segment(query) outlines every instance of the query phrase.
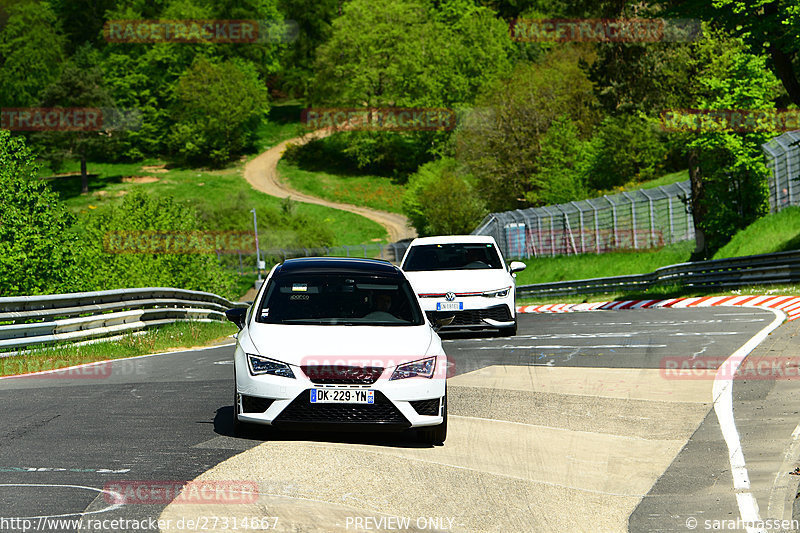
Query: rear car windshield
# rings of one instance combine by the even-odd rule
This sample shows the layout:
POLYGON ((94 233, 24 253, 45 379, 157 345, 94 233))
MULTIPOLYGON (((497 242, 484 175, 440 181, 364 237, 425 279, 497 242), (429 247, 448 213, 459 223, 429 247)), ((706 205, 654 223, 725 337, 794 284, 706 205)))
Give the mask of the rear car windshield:
POLYGON ((425 320, 414 293, 408 281, 402 278, 390 278, 358 274, 296 274, 279 276, 270 280, 256 317, 257 322, 276 324, 399 326, 423 325, 425 320))
POLYGON ((402 268, 406 272, 417 271, 444 270, 479 269, 502 269, 502 262, 494 245, 490 243, 471 243, 469 244, 438 244, 413 246, 409 251, 402 268))

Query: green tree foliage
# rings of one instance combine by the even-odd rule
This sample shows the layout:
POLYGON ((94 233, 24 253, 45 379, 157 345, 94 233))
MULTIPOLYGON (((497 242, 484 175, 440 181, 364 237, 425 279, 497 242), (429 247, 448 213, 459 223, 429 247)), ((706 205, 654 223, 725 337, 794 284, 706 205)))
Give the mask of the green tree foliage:
POLYGON ((459 171, 457 162, 449 157, 423 165, 409 180, 408 187, 403 199, 403 209, 420 236, 470 233, 486 214, 486 209, 478 198, 469 178, 462 175, 459 171))
POLYGON ((50 0, 53 9, 61 23, 68 38, 71 50, 76 50, 85 44, 90 44, 94 46, 102 45, 102 29, 106 20, 105 15, 107 10, 113 9, 119 2, 115 0, 50 0))
MULTIPOLYGON (((554 187, 547 184, 547 176, 541 173, 540 162, 544 137, 555 120, 561 118, 571 122, 580 139, 586 139, 597 119, 596 104, 592 90, 592 86, 580 65, 581 60, 591 60, 591 56, 577 47, 563 47, 550 52, 540 64, 519 64, 510 77, 489 84, 477 102, 473 117, 467 119, 457 132, 455 142, 457 157, 477 179, 477 188, 491 211, 525 207, 551 197, 554 187)), ((580 190, 580 184, 576 183, 567 190, 580 190)), ((552 132, 550 139, 552 143, 557 132, 552 132)), ((560 133, 566 133, 562 123, 560 133)))
POLYGON ((190 232, 200 229, 200 225, 196 211, 187 205, 181 205, 169 197, 154 197, 142 192, 136 192, 125 196, 121 203, 105 206, 83 216, 80 221, 86 246, 81 263, 85 277, 83 285, 93 290, 135 287, 171 287, 207 291, 226 296, 233 296, 234 289, 233 274, 219 265, 216 254, 138 253, 127 253, 123 243, 118 250, 114 243, 134 242, 122 239, 115 241, 108 236, 115 232, 121 232, 133 236, 149 231, 190 232))
MULTIPOLYGON (((102 71, 97 65, 97 54, 86 44, 73 56, 65 64, 58 79, 43 90, 40 96, 40 105, 47 108, 59 107, 64 108, 98 108, 102 110, 104 120, 109 121, 114 104, 106 89, 102 71)), ((104 124, 104 131, 54 131, 38 133, 34 137, 38 145, 45 150, 45 159, 49 160, 52 168, 58 169, 64 159, 78 159, 81 163, 81 175, 82 193, 88 193, 87 158, 94 154, 99 154, 113 142, 112 137, 116 135, 111 129, 114 124, 104 124)))
POLYGON ((8 131, 0 130, 0 296, 32 295, 74 291, 81 287, 82 281, 77 267, 78 255, 82 245, 74 229, 74 218, 45 183, 37 179, 37 168, 32 154, 21 137, 11 137, 8 131))
POLYGON ((293 96, 304 97, 309 94, 311 83, 314 77, 314 65, 317 48, 330 38, 332 31, 331 25, 334 18, 340 14, 341 0, 280 0, 280 9, 284 14, 287 20, 295 22, 298 26, 298 32, 297 39, 286 48, 281 62, 286 66, 281 73, 281 89, 293 96))
POLYGON ((606 117, 593 134, 591 141, 592 149, 591 162, 588 169, 587 182, 590 188, 599 191, 606 191, 633 181, 645 181, 656 178, 663 173, 670 148, 665 139, 666 135, 660 131, 658 121, 642 115, 620 115, 606 117))
MULTIPOLYGON (((317 50, 314 83, 311 94, 312 105, 356 107, 457 107, 471 104, 478 92, 490 80, 509 71, 511 43, 506 22, 496 18, 491 10, 475 6, 474 2, 455 0, 434 2, 429 0, 353 0, 342 5, 343 15, 333 21, 331 38, 317 50)), ((415 133, 358 132, 346 134, 348 152, 356 158, 362 168, 389 160, 400 135, 413 138, 411 142, 418 143, 420 156, 413 161, 413 168, 441 152, 448 134, 424 132, 415 133)))
POLYGON ((249 147, 254 139, 253 135, 260 121, 264 119, 269 109, 267 92, 254 70, 245 63, 240 66, 229 60, 216 65, 203 58, 198 58, 189 70, 181 78, 176 87, 176 102, 174 114, 176 121, 170 140, 174 152, 182 159, 192 164, 208 163, 219 166, 249 147))
MULTIPOLYGON (((768 206, 767 170, 760 146, 772 135, 766 132, 735 133, 721 132, 703 132, 685 137, 692 184, 692 198, 691 205, 697 238, 696 258, 707 258, 726 243, 735 233, 766 213, 768 206)), ((723 32, 709 32, 696 46, 696 107, 700 109, 772 109, 780 86, 778 81, 766 66, 766 58, 762 55, 753 55, 743 40, 728 38, 723 32)))
POLYGON ((793 1, 765 0, 716 0, 712 2, 688 2, 680 0, 661 0, 654 3, 667 7, 671 12, 681 16, 694 17, 713 22, 716 27, 724 29, 732 35, 743 39, 755 54, 767 54, 769 66, 781 82, 792 103, 800 106, 800 5, 793 1))
POLYGON ((65 58, 65 50, 66 41, 61 31, 59 22, 48 2, 19 2, 11 5, 7 11, 8 21, 0 33, 0 107, 27 107, 35 104, 41 91, 58 77, 62 62, 65 58))
POLYGON ((532 205, 542 205, 562 203, 585 198, 589 195, 586 185, 587 177, 592 154, 589 142, 581 139, 576 126, 566 115, 555 118, 541 140, 541 149, 537 159, 537 168, 530 178, 530 190, 525 193, 525 199, 532 205))

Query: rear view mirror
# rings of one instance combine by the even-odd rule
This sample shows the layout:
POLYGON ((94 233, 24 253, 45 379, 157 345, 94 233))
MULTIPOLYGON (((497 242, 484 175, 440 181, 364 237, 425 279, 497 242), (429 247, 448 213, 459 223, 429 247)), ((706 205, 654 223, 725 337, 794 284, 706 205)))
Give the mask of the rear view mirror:
POLYGON ((522 271, 526 269, 526 264, 519 261, 512 261, 509 265, 509 269, 511 273, 514 273, 522 271))
POLYGON ((233 308, 226 311, 225 314, 227 319, 237 325, 240 330, 244 327, 246 319, 247 312, 247 308, 233 308))

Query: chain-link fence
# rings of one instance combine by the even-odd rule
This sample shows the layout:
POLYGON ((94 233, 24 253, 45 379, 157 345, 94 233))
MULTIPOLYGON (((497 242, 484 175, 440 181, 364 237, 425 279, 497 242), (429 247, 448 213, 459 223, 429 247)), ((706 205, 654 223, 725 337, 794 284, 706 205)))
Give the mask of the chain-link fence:
POLYGON ((800 205, 800 131, 791 131, 774 138, 762 146, 767 156, 767 164, 771 171, 771 176, 769 180, 771 212, 777 212, 790 205, 800 205))
POLYGON ((632 191, 569 203, 489 214, 472 234, 493 235, 506 257, 522 258, 587 253, 598 253, 626 249, 644 249, 694 239, 693 221, 685 203, 691 192, 689 180, 655 188, 632 191))

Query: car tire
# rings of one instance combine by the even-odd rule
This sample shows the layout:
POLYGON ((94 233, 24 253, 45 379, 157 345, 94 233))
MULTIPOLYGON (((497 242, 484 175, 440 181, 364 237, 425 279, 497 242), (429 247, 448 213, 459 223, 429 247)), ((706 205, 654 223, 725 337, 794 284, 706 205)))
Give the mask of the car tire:
POLYGON ((443 398, 443 406, 442 410, 443 416, 443 422, 440 424, 435 426, 423 428, 418 431, 418 437, 420 442, 432 445, 443 445, 447 434, 447 398, 446 394, 443 398))
POLYGON ((514 324, 512 327, 502 328, 499 331, 500 336, 508 337, 515 336, 517 333, 517 325, 516 320, 514 324))

